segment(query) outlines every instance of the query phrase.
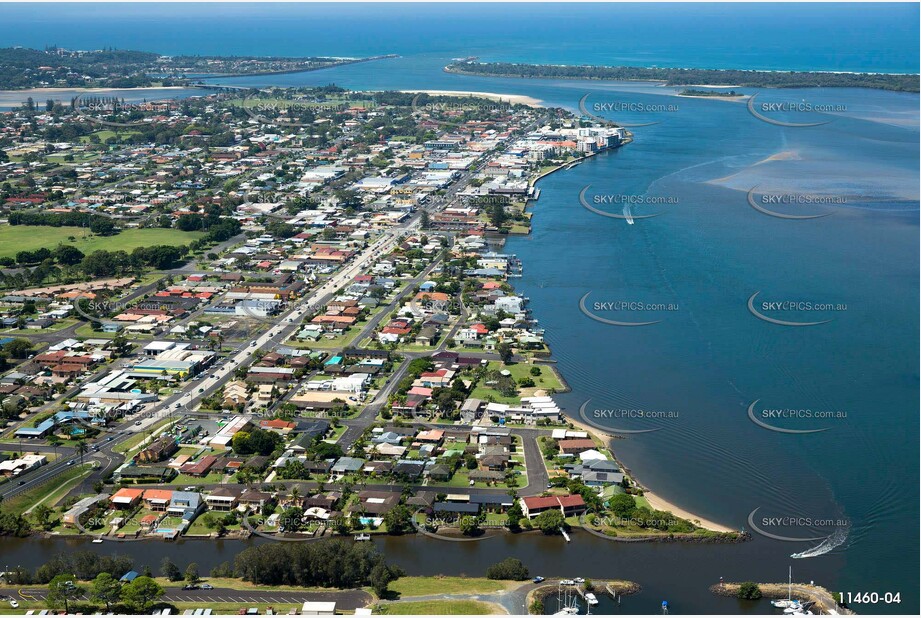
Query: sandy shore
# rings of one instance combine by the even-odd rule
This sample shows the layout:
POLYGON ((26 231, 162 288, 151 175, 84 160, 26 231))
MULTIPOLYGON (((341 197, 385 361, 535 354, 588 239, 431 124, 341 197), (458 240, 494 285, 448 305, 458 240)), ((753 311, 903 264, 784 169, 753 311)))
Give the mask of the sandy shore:
POLYGON ((62 87, 49 87, 15 90, 0 91, 1 92, 14 93, 18 95, 23 94, 27 95, 32 94, 51 94, 63 92, 84 92, 88 93, 99 92, 124 91, 136 91, 140 92, 144 91, 161 90, 181 90, 192 89, 188 86, 155 86, 153 87, 121 88, 112 87, 98 88, 62 87))
POLYGON ((711 96, 693 95, 679 94, 675 95, 682 98, 693 98, 722 101, 733 102, 746 102, 752 95, 726 96, 715 95, 711 96))
MULTIPOLYGON (((646 488, 633 477, 622 463, 618 461, 619 466, 644 490, 644 496, 652 507, 657 510, 668 511, 679 518, 686 519, 706 529, 719 532, 736 532, 737 530, 701 517, 686 510, 668 501, 646 488)), ((567 415, 567 420, 580 429, 586 431, 607 441, 612 441, 616 439, 614 434, 609 433, 592 426, 576 418, 567 415)))
POLYGON ((735 532, 735 529, 722 525, 689 512, 676 505, 669 502, 647 489, 644 492, 644 496, 653 508, 657 510, 669 511, 674 515, 680 518, 689 520, 706 529, 721 532, 735 532))
POLYGON ((448 90, 403 90, 399 92, 410 93, 422 93, 434 96, 466 96, 484 98, 495 101, 507 102, 513 104, 522 104, 534 107, 540 107, 541 100, 524 95, 504 94, 485 92, 456 91, 448 90))

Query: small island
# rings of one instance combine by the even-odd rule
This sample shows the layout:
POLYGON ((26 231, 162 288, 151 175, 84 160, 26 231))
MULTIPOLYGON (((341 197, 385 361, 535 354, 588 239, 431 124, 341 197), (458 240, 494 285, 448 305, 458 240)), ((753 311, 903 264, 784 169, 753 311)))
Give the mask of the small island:
POLYGON ((686 89, 677 94, 679 96, 692 97, 743 97, 744 95, 734 90, 725 91, 693 89, 686 89))

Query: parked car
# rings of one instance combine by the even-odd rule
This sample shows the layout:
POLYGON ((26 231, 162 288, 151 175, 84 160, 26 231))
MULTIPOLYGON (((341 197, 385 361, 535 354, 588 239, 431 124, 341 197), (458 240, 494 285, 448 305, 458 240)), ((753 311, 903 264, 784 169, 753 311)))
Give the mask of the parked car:
POLYGON ((541 576, 537 576, 532 579, 533 583, 540 583, 546 580, 545 579, 545 578, 541 576))
POLYGON ((10 599, 10 601, 9 602, 11 607, 15 609, 19 607, 19 603, 14 599, 10 599))
POLYGON ((205 583, 207 584, 203 584, 199 587, 203 590, 212 590, 215 588, 210 584, 209 584, 205 583))

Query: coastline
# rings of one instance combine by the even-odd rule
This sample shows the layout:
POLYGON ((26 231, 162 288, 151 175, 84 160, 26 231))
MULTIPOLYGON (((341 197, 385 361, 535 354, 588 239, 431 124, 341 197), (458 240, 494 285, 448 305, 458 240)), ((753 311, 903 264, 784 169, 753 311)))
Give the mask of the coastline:
POLYGON ((484 98, 490 100, 500 102, 507 102, 511 104, 522 104, 531 107, 542 107, 542 101, 530 96, 513 94, 470 91, 440 90, 430 89, 432 90, 400 90, 401 93, 414 93, 425 94, 433 96, 447 96, 470 97, 484 98))
POLYGON ((154 86, 123 88, 111 87, 82 88, 80 87, 47 87, 13 90, 0 90, 0 94, 5 93, 28 94, 32 93, 39 94, 51 94, 63 92, 83 92, 87 93, 100 92, 125 91, 139 91, 182 90, 199 88, 199 86, 191 86, 154 86))

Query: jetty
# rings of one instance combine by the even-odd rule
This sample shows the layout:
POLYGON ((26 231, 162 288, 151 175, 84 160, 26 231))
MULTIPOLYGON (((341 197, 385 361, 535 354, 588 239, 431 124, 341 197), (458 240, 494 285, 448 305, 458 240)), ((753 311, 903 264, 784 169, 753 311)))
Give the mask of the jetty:
MULTIPOLYGON (((788 583, 756 583, 765 598, 782 599, 787 598, 789 589, 796 596, 804 600, 813 602, 818 610, 825 614, 840 615, 855 615, 853 611, 838 604, 833 593, 823 587, 812 584, 793 584, 789 587, 788 583)), ((737 597, 741 583, 737 582, 724 582, 710 586, 710 592, 722 596, 737 597)))

